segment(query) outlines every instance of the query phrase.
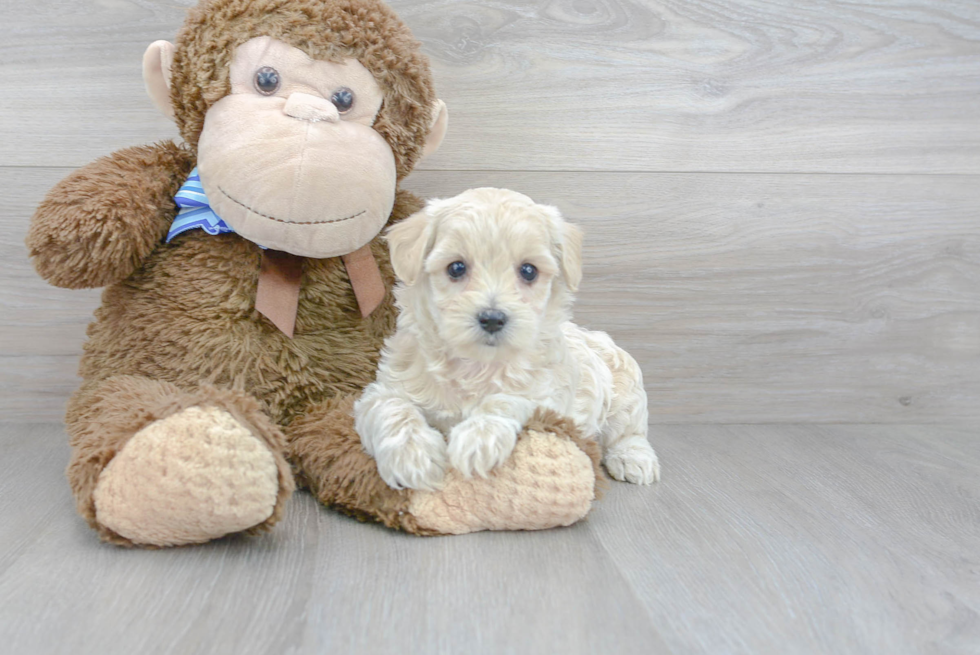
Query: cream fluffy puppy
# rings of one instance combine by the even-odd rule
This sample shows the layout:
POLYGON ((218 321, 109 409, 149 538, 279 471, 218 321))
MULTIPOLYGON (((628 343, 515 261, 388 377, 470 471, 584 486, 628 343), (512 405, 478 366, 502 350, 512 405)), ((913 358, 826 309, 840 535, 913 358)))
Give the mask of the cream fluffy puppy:
POLYGON ((607 472, 615 479, 648 485, 659 478, 659 462, 647 438, 647 401, 638 364, 605 333, 585 330, 570 322, 572 297, 581 279, 581 231, 563 220, 556 208, 536 204, 528 197, 506 189, 472 189, 454 198, 430 201, 424 209, 390 228, 387 234, 393 268, 400 281, 394 292, 400 312, 395 333, 385 342, 376 381, 367 387, 355 407, 356 428, 366 451, 375 458, 381 476, 392 488, 438 489, 449 466, 466 476, 485 475, 509 457, 522 428, 539 406, 572 418, 584 436, 599 439, 607 472))

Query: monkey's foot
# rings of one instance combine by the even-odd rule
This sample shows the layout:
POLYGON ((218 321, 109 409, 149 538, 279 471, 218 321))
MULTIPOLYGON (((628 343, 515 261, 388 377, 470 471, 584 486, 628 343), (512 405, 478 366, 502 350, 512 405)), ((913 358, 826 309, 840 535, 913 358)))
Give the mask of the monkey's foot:
POLYGON ((571 525, 586 516, 594 499, 597 476, 595 454, 589 454, 567 436, 560 436, 543 426, 538 429, 525 429, 508 460, 494 469, 488 478, 464 478, 455 470, 448 472, 443 489, 437 492, 413 491, 408 510, 422 530, 448 534, 461 534, 484 530, 532 530, 571 525))
POLYGON ((156 546, 170 546, 204 542, 229 534, 244 531, 264 523, 273 515, 281 489, 276 459, 269 447, 226 411, 212 406, 191 406, 147 425, 132 436, 100 474, 94 495, 97 522, 136 544, 156 546))
POLYGON ((572 422, 549 410, 539 410, 523 429, 509 459, 494 469, 488 478, 465 478, 451 470, 438 492, 389 488, 379 474, 374 459, 365 452, 353 423, 353 395, 326 400, 292 422, 289 429, 291 459, 297 467, 297 482, 309 488, 321 502, 364 521, 375 521, 416 534, 460 534, 484 530, 531 530, 567 526, 583 518, 590 509, 598 486, 606 481, 600 467, 600 448, 594 440, 583 440, 572 422))

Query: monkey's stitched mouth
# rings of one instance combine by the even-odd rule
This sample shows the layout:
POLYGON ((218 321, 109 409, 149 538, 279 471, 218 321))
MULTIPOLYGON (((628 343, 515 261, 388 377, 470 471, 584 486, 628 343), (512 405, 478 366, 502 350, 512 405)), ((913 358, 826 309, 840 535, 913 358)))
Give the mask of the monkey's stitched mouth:
POLYGON ((238 205, 255 214, 274 221, 287 224, 302 225, 313 225, 335 223, 351 220, 365 213, 368 210, 363 210, 353 215, 344 218, 305 222, 299 221, 291 221, 275 217, 258 211, 239 201, 231 196, 219 185, 218 190, 227 198, 238 205))

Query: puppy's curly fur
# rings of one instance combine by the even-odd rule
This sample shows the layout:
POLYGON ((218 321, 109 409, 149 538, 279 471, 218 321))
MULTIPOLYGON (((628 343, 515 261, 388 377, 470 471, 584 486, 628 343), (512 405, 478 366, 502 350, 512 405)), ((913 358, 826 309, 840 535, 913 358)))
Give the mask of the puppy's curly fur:
POLYGON ((647 439, 647 401, 638 364, 604 333, 585 330, 571 322, 572 294, 581 279, 581 233, 552 207, 535 204, 531 199, 512 191, 488 188, 471 190, 451 199, 431 201, 425 209, 391 228, 387 235, 393 265, 401 283, 395 290, 399 314, 397 332, 386 341, 376 382, 369 386, 355 406, 356 427, 366 451, 375 457, 381 477, 393 488, 437 489, 450 466, 466 476, 485 476, 512 453, 518 434, 538 407, 545 407, 572 418, 582 434, 599 440, 607 470, 613 478, 648 485, 659 478, 659 462, 647 439))

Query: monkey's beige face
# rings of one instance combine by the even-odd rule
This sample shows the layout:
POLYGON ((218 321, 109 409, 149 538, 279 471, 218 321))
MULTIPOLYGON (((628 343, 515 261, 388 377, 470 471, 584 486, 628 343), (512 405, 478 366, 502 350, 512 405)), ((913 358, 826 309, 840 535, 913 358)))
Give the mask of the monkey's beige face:
MULTIPOLYGON (((385 95, 369 70, 352 57, 340 62, 313 60, 300 49, 263 35, 236 47, 229 69, 231 92, 208 109, 198 143, 198 172, 213 210, 238 233, 257 244, 303 256, 322 258, 350 253, 370 242, 386 223, 392 210, 397 186, 396 159, 386 139, 373 128, 385 95)), ((175 113, 170 100, 171 65, 176 47, 167 41, 156 41, 147 50, 143 61, 146 87, 157 108, 173 119, 175 113)), ((438 149, 448 124, 445 103, 435 100, 424 152, 427 156, 438 149)))
POLYGON ((433 329, 456 357, 486 361, 503 361, 534 348, 546 323, 552 329, 561 318, 567 288, 574 288, 580 275, 580 238, 577 229, 563 221, 554 208, 535 204, 529 198, 515 192, 497 189, 475 189, 448 200, 430 202, 426 209, 394 227, 387 233, 396 271, 402 279, 417 277, 405 293, 421 297, 433 318, 433 329), (406 257, 420 258, 418 275, 414 277, 411 262, 406 267, 406 257), (405 249, 405 238, 425 243, 421 248, 405 249), (426 224, 423 229, 411 222, 426 224))
POLYGON ((239 234, 263 246, 311 257, 330 257, 350 252, 369 242, 386 223, 393 205, 396 185, 395 159, 387 142, 372 127, 383 100, 382 92, 370 72, 353 58, 341 63, 313 60, 300 50, 268 37, 256 37, 237 48, 230 68, 231 92, 208 109, 198 147, 198 166, 202 184, 214 211, 239 234))

